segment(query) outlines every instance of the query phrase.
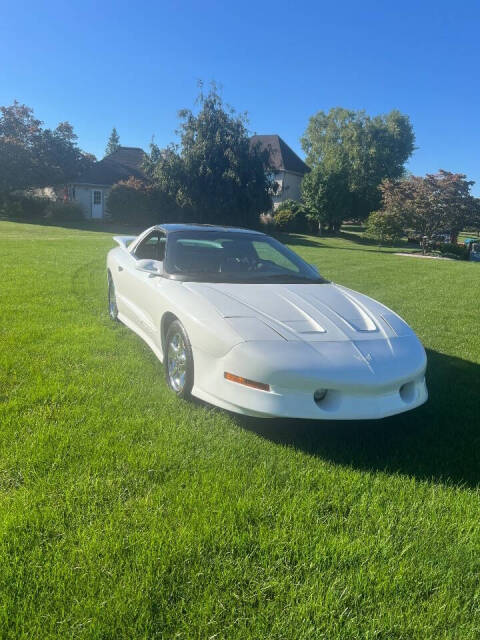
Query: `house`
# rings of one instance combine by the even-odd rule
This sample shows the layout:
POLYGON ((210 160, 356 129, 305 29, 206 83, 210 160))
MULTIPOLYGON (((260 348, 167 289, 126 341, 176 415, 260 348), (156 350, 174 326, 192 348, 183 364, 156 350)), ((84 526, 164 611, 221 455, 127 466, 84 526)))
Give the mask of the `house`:
POLYGON ((261 150, 268 150, 270 159, 270 165, 274 172, 274 177, 278 186, 276 194, 272 197, 274 209, 282 202, 289 199, 296 200, 300 200, 301 194, 300 186, 304 176, 310 169, 305 163, 285 142, 279 135, 254 135, 251 139, 251 145, 259 145, 261 150))
POLYGON ((97 162, 82 174, 73 182, 68 185, 68 198, 79 203, 82 207, 86 218, 102 219, 105 215, 105 204, 111 188, 117 182, 133 177, 141 179, 145 178, 142 166, 145 157, 145 153, 141 148, 120 146, 116 151, 97 162))

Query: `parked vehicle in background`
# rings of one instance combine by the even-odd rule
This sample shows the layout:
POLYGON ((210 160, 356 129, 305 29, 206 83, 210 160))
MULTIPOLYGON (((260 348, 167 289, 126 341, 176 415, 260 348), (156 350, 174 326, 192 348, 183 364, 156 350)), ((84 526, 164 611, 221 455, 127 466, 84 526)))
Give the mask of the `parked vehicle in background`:
POLYGON ((468 250, 469 254, 469 260, 474 261, 480 262, 480 239, 470 238, 466 238, 464 243, 468 250))

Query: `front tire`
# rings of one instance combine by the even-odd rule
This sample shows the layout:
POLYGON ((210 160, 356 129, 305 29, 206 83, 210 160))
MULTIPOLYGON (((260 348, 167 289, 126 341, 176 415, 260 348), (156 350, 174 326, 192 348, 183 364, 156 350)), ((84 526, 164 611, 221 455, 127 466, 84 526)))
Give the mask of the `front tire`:
POLYGON ((114 321, 118 320, 118 310, 116 300, 115 288, 112 276, 108 271, 108 307, 110 318, 114 321))
POLYGON ((177 319, 169 325, 165 341, 165 356, 164 356, 166 380, 169 387, 177 396, 185 399, 189 397, 193 386, 194 374, 194 369, 193 356, 190 342, 187 334, 182 324, 177 319))

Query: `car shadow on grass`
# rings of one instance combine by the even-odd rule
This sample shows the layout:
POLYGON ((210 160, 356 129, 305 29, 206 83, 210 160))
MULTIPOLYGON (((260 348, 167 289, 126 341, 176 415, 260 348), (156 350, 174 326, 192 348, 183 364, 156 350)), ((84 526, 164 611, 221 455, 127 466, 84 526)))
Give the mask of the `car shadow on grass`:
POLYGON ((371 421, 308 421, 288 419, 257 419, 244 416, 236 416, 237 423, 246 429, 276 443, 293 447, 325 460, 362 470, 405 474, 424 480, 471 487, 477 487, 480 483, 480 365, 430 350, 428 354, 427 382, 429 390, 429 400, 425 405, 413 411, 381 420, 371 421))

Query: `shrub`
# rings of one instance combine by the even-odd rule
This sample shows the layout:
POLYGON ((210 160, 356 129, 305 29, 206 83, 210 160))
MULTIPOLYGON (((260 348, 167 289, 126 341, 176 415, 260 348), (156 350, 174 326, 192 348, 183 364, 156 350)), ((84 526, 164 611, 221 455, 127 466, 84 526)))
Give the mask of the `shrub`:
MULTIPOLYGON (((277 230, 286 232, 307 233, 310 231, 310 222, 305 213, 303 208, 300 203, 296 203, 290 208, 285 205, 288 203, 282 203, 275 212, 273 219, 277 230)), ((294 201, 286 201, 290 203, 294 201)))
POLYGON ((301 202, 291 199, 287 199, 279 204, 274 213, 278 213, 282 211, 287 211, 291 212, 296 213, 303 211, 303 206, 301 202))
POLYGON ((107 199, 106 205, 108 216, 112 221, 117 222, 137 225, 150 225, 162 222, 171 222, 191 220, 195 219, 190 209, 186 207, 182 208, 177 205, 174 199, 154 185, 148 184, 138 179, 132 177, 127 180, 119 182, 113 186, 107 199))
POLYGON ((14 195, 10 194, 6 194, 0 197, 0 213, 1 217, 13 219, 36 220, 44 217, 46 209, 51 202, 51 200, 45 197, 28 196, 20 194, 14 195))
POLYGON ((147 186, 142 181, 132 177, 125 181, 122 181, 114 185, 111 190, 106 203, 108 214, 112 221, 132 224, 141 223, 153 223, 155 214, 150 192, 147 186))
POLYGON ((394 243, 401 239, 403 235, 403 229, 400 221, 397 216, 387 212, 381 211, 373 211, 369 216, 367 220, 365 234, 366 238, 371 238, 381 243, 394 243))
POLYGON ((45 218, 50 221, 55 222, 61 222, 76 221, 84 219, 84 214, 81 205, 75 202, 57 200, 59 201, 50 201, 45 212, 45 218))
POLYGON ((292 211, 286 210, 282 210, 274 215, 274 220, 275 226, 278 230, 287 232, 290 231, 295 231, 296 215, 292 211))
POLYGON ((259 219, 260 227, 262 231, 268 234, 275 230, 275 223, 273 215, 269 212, 270 213, 261 213, 259 219))
POLYGON ((469 253, 467 247, 460 245, 449 243, 443 243, 438 245, 437 244, 437 248, 444 257, 450 257, 463 260, 469 260, 469 253))

